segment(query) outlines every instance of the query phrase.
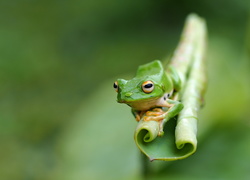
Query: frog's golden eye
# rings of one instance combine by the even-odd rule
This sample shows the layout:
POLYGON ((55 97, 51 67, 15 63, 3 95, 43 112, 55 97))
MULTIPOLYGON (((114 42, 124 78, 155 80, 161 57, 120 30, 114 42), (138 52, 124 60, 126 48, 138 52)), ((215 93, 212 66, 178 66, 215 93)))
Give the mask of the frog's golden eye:
POLYGON ((142 88, 143 92, 147 93, 151 93, 154 89, 154 83, 151 81, 146 81, 142 83, 142 88))
POLYGON ((113 85, 113 89, 114 88, 117 93, 118 91, 118 82, 116 80, 113 85))

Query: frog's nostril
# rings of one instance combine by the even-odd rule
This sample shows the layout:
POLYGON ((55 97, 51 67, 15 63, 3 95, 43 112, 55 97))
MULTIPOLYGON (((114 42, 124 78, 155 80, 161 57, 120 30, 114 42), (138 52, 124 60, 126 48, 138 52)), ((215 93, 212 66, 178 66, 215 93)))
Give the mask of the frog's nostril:
POLYGON ((129 92, 125 94, 126 97, 130 97, 133 93, 131 92, 129 92))

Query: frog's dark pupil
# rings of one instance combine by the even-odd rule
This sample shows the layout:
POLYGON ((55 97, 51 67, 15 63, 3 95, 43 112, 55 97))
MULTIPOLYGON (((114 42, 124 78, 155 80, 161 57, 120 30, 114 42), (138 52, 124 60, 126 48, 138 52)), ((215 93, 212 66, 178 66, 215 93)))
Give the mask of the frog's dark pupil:
POLYGON ((144 85, 144 88, 150 88, 154 85, 151 83, 144 85))
POLYGON ((113 86, 116 90, 118 87, 116 83, 114 83, 113 86))

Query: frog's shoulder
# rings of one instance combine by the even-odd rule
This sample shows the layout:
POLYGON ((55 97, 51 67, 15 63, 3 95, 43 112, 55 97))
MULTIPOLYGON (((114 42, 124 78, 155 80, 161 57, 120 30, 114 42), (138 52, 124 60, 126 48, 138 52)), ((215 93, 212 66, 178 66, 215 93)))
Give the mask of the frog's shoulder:
POLYGON ((143 65, 139 66, 136 74, 136 77, 141 77, 146 75, 148 76, 152 76, 156 75, 160 76, 164 74, 164 69, 162 64, 160 60, 155 60, 151 62, 143 65))

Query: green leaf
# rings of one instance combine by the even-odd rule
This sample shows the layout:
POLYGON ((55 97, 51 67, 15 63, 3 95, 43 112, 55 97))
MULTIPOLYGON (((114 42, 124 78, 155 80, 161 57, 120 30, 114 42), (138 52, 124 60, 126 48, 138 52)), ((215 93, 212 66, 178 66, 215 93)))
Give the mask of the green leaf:
POLYGON ((159 128, 158 123, 154 121, 150 121, 150 122, 146 124, 148 125, 143 127, 139 125, 138 128, 135 133, 135 141, 137 145, 140 149, 151 161, 156 160, 173 160, 182 159, 187 157, 196 151, 196 138, 194 134, 189 132, 190 128, 187 128, 186 132, 182 133, 182 135, 187 135, 192 137, 186 137, 184 138, 178 137, 182 140, 178 141, 178 145, 176 147, 175 139, 175 135, 176 119, 174 118, 169 121, 166 124, 164 128, 164 135, 161 137, 157 137, 157 133, 153 134, 154 132, 158 132, 156 131, 151 129, 155 128, 159 128))
MULTIPOLYGON (((183 87, 179 95, 184 107, 180 112, 178 116, 178 120, 170 123, 166 123, 164 130, 165 134, 161 137, 158 137, 159 131, 159 124, 155 121, 144 121, 143 118, 139 122, 135 132, 135 141, 138 147, 151 161, 156 160, 161 160, 168 161, 186 158, 195 152, 197 147, 197 141, 196 137, 197 131, 198 110, 202 104, 206 83, 204 56, 206 37, 206 26, 204 21, 192 13, 188 18, 183 32, 182 39, 176 51, 177 55, 172 59, 171 63, 176 66, 178 73, 182 75, 183 87), (179 57, 179 54, 185 52, 186 52, 179 57), (185 57, 186 54, 190 57, 185 57), (190 67, 190 71, 188 72, 189 67, 190 67)), ((163 120, 167 122, 168 118, 163 120)))

